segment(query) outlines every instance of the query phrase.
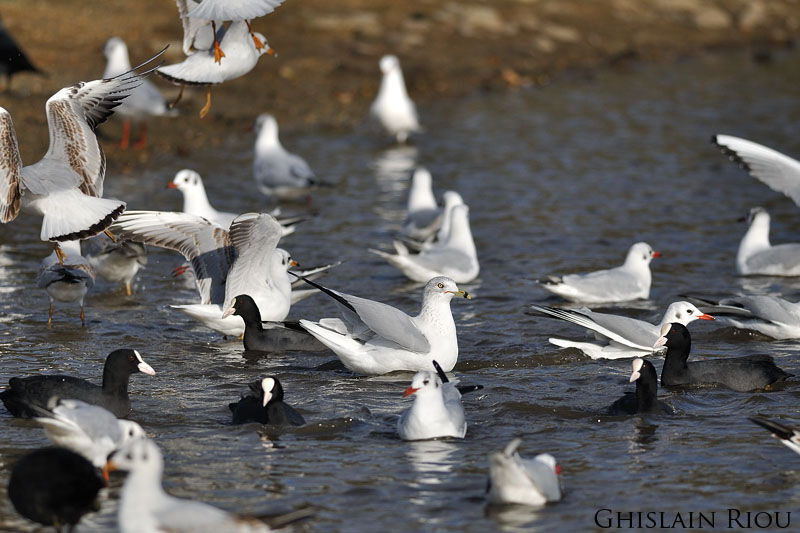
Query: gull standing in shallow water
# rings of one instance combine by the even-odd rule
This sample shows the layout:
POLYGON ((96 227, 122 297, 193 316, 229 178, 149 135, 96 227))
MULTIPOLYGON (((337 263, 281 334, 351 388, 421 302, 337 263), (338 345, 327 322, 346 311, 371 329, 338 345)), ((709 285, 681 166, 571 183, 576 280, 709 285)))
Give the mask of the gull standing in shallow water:
POLYGON ((84 298, 87 292, 94 284, 95 275, 89 261, 80 254, 80 241, 65 241, 60 244, 65 257, 61 263, 55 250, 42 261, 36 285, 47 292, 49 299, 48 327, 52 327, 52 318, 55 301, 66 302, 78 302, 80 306, 81 325, 85 328, 84 298))
POLYGON ((271 115, 267 114, 262 114, 257 117, 255 125, 256 137, 254 151, 253 174, 258 188, 264 195, 288 200, 297 199, 307 194, 310 188, 315 185, 315 175, 305 160, 298 156, 285 150, 279 141, 277 120, 271 115))
POLYGON ((113 109, 141 82, 141 77, 132 70, 113 78, 79 83, 62 89, 47 100, 46 109, 50 141, 47 154, 37 163, 23 167, 10 114, 0 106, 0 137, 5 148, 0 154, 0 222, 5 223, 15 219, 21 208, 43 216, 40 239, 55 241, 59 260, 63 258, 58 242, 87 238, 107 229, 125 208, 125 202, 101 198, 106 167, 104 154, 95 134, 95 129, 113 113, 113 109))
POLYGON ((541 287, 570 301, 588 303, 607 303, 618 302, 649 298, 649 294, 652 278, 649 265, 653 258, 659 257, 661 253, 654 251, 646 242, 637 242, 629 250, 623 265, 611 269, 592 272, 585 274, 573 274, 561 276, 549 276, 543 280, 538 280, 541 287))
POLYGON ((769 239, 770 225, 770 215, 763 207, 755 207, 750 210, 747 219, 750 225, 747 231, 741 240, 736 259, 736 266, 737 274, 744 275, 800 276, 800 244, 796 243, 783 244, 772 246, 769 239))
POLYGON ((84 255, 96 273, 109 282, 122 283, 128 296, 132 296, 131 283, 141 267, 147 265, 147 254, 144 245, 131 241, 118 239, 114 241, 105 234, 99 234, 89 239, 81 241, 82 249, 84 255))
POLYGON ((370 112, 390 135, 394 136, 399 143, 405 143, 410 134, 421 130, 415 105, 408 95, 399 61, 395 55, 386 55, 381 58, 379 65, 383 76, 377 96, 371 107, 370 112))
POLYGON ((520 457, 517 451, 521 443, 521 438, 515 438, 501 451, 496 451, 489 454, 489 482, 487 488, 487 500, 493 504, 515 504, 535 506, 542 506, 549 502, 559 501, 562 496, 561 475, 562 469, 551 454, 540 454, 531 459, 524 459, 520 457))
POLYGON ((432 359, 438 360, 445 371, 451 371, 458 359, 458 342, 456 329, 450 308, 450 301, 455 296, 470 299, 469 293, 459 289, 453 280, 445 277, 436 277, 428 281, 423 290, 423 302, 419 314, 413 317, 386 304, 338 292, 307 281, 337 301, 342 318, 324 318, 317 322, 302 319, 299 324, 320 341, 334 351, 346 367, 356 373, 375 375, 398 370, 420 371, 429 369, 432 359))
POLYGON ((562 309, 545 306, 532 305, 531 309, 544 315, 576 324, 593 331, 598 340, 604 340, 605 344, 572 341, 559 338, 548 338, 550 343, 563 348, 578 348, 593 359, 603 358, 614 359, 641 356, 659 351, 652 346, 660 336, 661 327, 666 323, 677 322, 686 325, 695 320, 714 320, 713 316, 704 313, 691 303, 682 301, 670 304, 659 324, 655 325, 645 321, 618 315, 594 312, 587 308, 583 308, 576 310, 562 309))

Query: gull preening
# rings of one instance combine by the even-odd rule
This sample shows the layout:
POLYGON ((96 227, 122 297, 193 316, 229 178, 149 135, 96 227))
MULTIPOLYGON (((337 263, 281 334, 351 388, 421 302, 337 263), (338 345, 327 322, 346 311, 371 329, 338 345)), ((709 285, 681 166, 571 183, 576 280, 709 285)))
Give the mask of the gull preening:
POLYGON ((476 279, 480 271, 477 253, 469 223, 469 207, 463 203, 452 208, 449 218, 447 234, 443 241, 438 241, 425 248, 417 254, 411 254, 401 242, 395 240, 394 244, 397 254, 392 254, 373 249, 369 250, 385 259, 413 281, 424 282, 435 276, 444 276, 452 279, 458 283, 467 283, 476 279))
POLYGON ((672 303, 666 310, 660 323, 656 325, 645 321, 618 315, 594 312, 587 308, 575 310, 563 309, 537 305, 532 305, 531 308, 538 313, 582 326, 594 332, 595 337, 604 343, 596 343, 573 341, 554 337, 547 339, 550 343, 563 348, 577 348, 593 359, 603 358, 614 359, 640 356, 650 354, 657 351, 653 346, 661 334, 661 328, 665 323, 679 322, 685 325, 695 320, 714 320, 714 317, 703 312, 690 302, 682 301, 672 303))
POLYGON ((715 301, 695 297, 691 298, 699 308, 708 313, 713 313, 716 318, 724 323, 737 328, 755 331, 774 339, 793 339, 800 338, 800 303, 792 302, 780 297, 772 295, 749 295, 728 297, 715 301))
POLYGON ((403 413, 398 420, 397 429, 401 440, 423 440, 446 437, 464 438, 467 428, 463 406, 461 400, 462 395, 457 386, 458 380, 450 381, 437 362, 432 360, 435 371, 421 371, 415 374, 409 387, 405 390, 403 397, 414 396, 412 406, 403 413))
POLYGON ((407 212, 403 227, 403 233, 412 239, 424 241, 433 236, 441 226, 442 211, 438 206, 432 188, 432 175, 426 168, 419 167, 412 173, 407 202, 407 212))
POLYGON ((114 241, 107 235, 102 233, 81 242, 81 250, 96 274, 108 281, 114 283, 122 283, 128 296, 132 295, 131 283, 139 270, 147 264, 147 253, 144 245, 131 241, 118 239, 114 241))
POLYGON ((356 373, 375 375, 398 370, 423 371, 429 369, 433 359, 437 360, 445 371, 451 371, 458 358, 458 342, 455 324, 450 308, 450 301, 454 296, 470 298, 468 293, 458 288, 454 280, 444 277, 434 277, 424 286, 422 307, 418 315, 411 316, 389 305, 335 291, 307 281, 337 301, 341 318, 324 318, 316 322, 300 319, 300 325, 335 353, 346 367, 356 373))
MULTIPOLYGON (((82 82, 60 90, 46 101, 46 110, 50 140, 47 154, 37 163, 23 167, 10 114, 0 106, 0 138, 4 139, 5 148, 0 155, 0 222, 5 223, 15 219, 21 208, 43 216, 40 239, 54 241, 59 252, 58 242, 88 238, 108 228, 125 208, 125 202, 101 198, 106 167, 104 154, 95 135, 95 129, 113 113, 113 109, 140 84, 141 78, 134 69, 113 78, 82 82)), ((142 65, 158 57, 159 53, 142 65)))
POLYGON ((60 244, 63 255, 61 259, 55 250, 42 261, 37 279, 37 286, 45 290, 49 298, 48 327, 51 327, 55 301, 71 303, 76 301, 80 306, 81 327, 85 327, 84 299, 87 292, 94 284, 95 274, 88 260, 81 255, 79 241, 65 241, 60 244))
POLYGON ((741 240, 736 259, 736 271, 740 275, 800 276, 800 243, 789 243, 772 246, 769 239, 770 225, 770 215, 763 207, 753 207, 748 215, 749 228, 741 240))
MULTIPOLYGON (((142 149, 146 143, 146 119, 152 116, 176 116, 175 111, 171 109, 162 94, 152 82, 146 79, 142 79, 140 84, 131 91, 129 95, 114 111, 124 118, 123 127, 123 134, 120 143, 122 149, 128 148, 130 142, 131 122, 139 123, 139 138, 133 147, 142 149)), ((120 37, 110 37, 104 47, 104 54, 107 61, 103 77, 107 79, 132 70, 126 43, 120 37)))
POLYGON ((515 438, 501 451, 496 451, 489 454, 489 481, 487 487, 487 500, 493 504, 516 504, 534 506, 542 506, 549 502, 559 501, 563 493, 561 477, 562 469, 553 456, 549 454, 540 454, 531 459, 523 459, 517 451, 521 443, 521 438, 515 438))
POLYGON ((370 109, 371 115, 378 120, 382 127, 400 143, 405 143, 410 134, 420 131, 420 126, 415 105, 408 95, 399 61, 395 55, 386 55, 381 58, 379 65, 383 76, 378 93, 370 109))
POLYGON ((653 258, 659 257, 661 253, 654 251, 646 242, 638 242, 631 246, 628 252, 624 264, 618 267, 582 274, 572 274, 561 276, 549 276, 539 281, 541 287, 570 301, 586 303, 607 303, 618 302, 649 298, 649 294, 652 278, 649 265, 653 258))
POLYGON ((796 453, 800 454, 800 430, 766 418, 760 417, 750 417, 749 419, 754 423, 766 429, 771 432, 773 436, 790 449, 796 453))
POLYGON ((276 120, 272 115, 264 113, 257 117, 254 128, 256 133, 256 139, 254 149, 253 174, 258 188, 264 195, 281 199, 291 200, 300 198, 306 195, 311 187, 316 184, 316 177, 307 162, 299 156, 289 152, 281 145, 278 134, 278 125, 276 120))

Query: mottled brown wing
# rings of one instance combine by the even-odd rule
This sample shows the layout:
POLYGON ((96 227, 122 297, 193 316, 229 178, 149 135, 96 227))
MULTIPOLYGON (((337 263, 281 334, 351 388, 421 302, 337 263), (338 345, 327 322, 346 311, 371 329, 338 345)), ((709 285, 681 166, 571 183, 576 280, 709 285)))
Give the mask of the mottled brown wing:
POLYGON ((20 209, 21 197, 19 185, 22 164, 12 119, 8 111, 0 106, 0 222, 5 223, 15 219, 20 209))

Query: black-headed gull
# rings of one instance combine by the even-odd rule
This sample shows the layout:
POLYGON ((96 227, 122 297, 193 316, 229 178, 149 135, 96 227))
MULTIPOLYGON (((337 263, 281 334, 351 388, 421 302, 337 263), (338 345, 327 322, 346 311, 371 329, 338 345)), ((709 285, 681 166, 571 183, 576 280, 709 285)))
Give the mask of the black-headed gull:
POLYGON ((587 308, 572 310, 536 305, 530 306, 534 311, 558 319, 574 323, 593 331, 598 340, 603 340, 604 344, 574 341, 558 338, 548 338, 550 343, 563 348, 578 348, 593 359, 603 358, 610 359, 626 358, 650 354, 657 350, 652 347, 660 335, 661 328, 665 323, 679 322, 685 325, 695 320, 715 320, 712 316, 702 312, 690 302, 681 301, 670 304, 658 325, 633 318, 611 314, 594 312, 587 308))
MULTIPOLYGON (((213 46, 218 41, 228 50, 226 62, 219 64, 215 61, 214 46, 207 49, 190 52, 182 62, 164 66, 155 70, 158 74, 180 87, 180 93, 173 106, 180 100, 185 85, 203 86, 207 87, 206 102, 200 113, 201 118, 207 114, 211 106, 211 86, 240 77, 250 72, 256 65, 263 52, 274 53, 266 43, 261 49, 257 49, 250 35, 249 26, 246 21, 233 21, 227 28, 221 28, 214 36, 213 46)), ((185 9, 186 1, 178 0, 179 11, 184 28, 184 42, 194 39, 194 36, 186 36, 189 26, 185 21, 187 14, 185 9)), ((265 44, 266 40, 261 34, 256 34, 265 44)))
POLYGON ((104 476, 108 481, 108 475, 105 469, 107 459, 110 454, 132 439, 146 437, 145 432, 138 423, 129 420, 119 419, 105 408, 74 399, 60 399, 53 397, 50 402, 49 410, 42 410, 40 415, 33 419, 44 428, 46 436, 55 444, 65 447, 87 458, 95 467, 103 469, 104 476))
POLYGON ((800 162, 770 148, 745 139, 733 136, 720 134, 713 137, 712 142, 718 146, 732 160, 744 168, 752 176, 761 181, 774 190, 782 193, 791 198, 800 207, 800 162))
POLYGON ((773 436, 786 446, 800 455, 800 430, 762 417, 750 417, 749 419, 754 423, 766 429, 771 432, 773 436))
POLYGON ((462 395, 457 386, 458 380, 450 381, 437 362, 432 360, 435 371, 424 370, 415 374, 409 387, 405 390, 403 397, 414 396, 412 405, 398 419, 397 429, 401 440, 425 440, 445 437, 464 438, 467 428, 464 410, 461 400, 462 395))
POLYGON ((211 328, 228 335, 239 335, 245 330, 242 318, 235 316, 221 317, 232 305, 234 297, 240 294, 248 294, 256 301, 263 320, 282 321, 288 315, 291 304, 291 287, 282 255, 275 250, 281 235, 281 226, 271 215, 264 213, 245 213, 236 218, 228 231, 204 218, 184 213, 145 211, 130 211, 120 218, 114 227, 121 237, 180 252, 191 263, 201 301, 197 304, 173 306, 211 328))
POLYGON ((342 318, 324 318, 316 322, 300 319, 300 324, 320 341, 334 351, 347 368, 357 373, 373 375, 386 373, 397 370, 421 371, 430 369, 431 360, 435 357, 445 371, 451 371, 458 359, 458 342, 455 324, 450 308, 450 301, 454 296, 470 298, 468 293, 458 288, 454 280, 444 277, 436 277, 427 282, 423 290, 423 299, 420 313, 413 317, 389 305, 331 290, 312 282, 308 282, 337 301, 342 318))
POLYGON ((415 105, 408 95, 399 61, 395 55, 386 55, 381 58, 379 65, 383 76, 378 93, 370 109, 371 115, 376 118, 386 131, 400 143, 405 143, 410 134, 421 130, 415 105))
POLYGON ((534 506, 542 506, 549 502, 559 501, 562 497, 561 467, 553 456, 549 454, 540 454, 531 459, 525 459, 520 456, 517 451, 521 443, 521 438, 515 438, 501 451, 496 451, 489 454, 489 482, 487 486, 487 500, 493 504, 516 504, 534 506))
POLYGON ((478 276, 480 269, 476 250, 469 223, 469 209, 467 205, 458 205, 453 208, 450 217, 448 236, 444 241, 438 241, 425 248, 417 254, 410 254, 405 245, 397 240, 394 244, 397 254, 391 254, 379 250, 369 249, 374 253, 385 259, 413 281, 424 282, 435 276, 444 276, 452 279, 458 283, 467 283, 472 281, 478 276))
POLYGON ((673 408, 657 398, 658 386, 658 377, 655 369, 650 361, 640 358, 635 358, 632 362, 632 371, 629 381, 637 384, 634 392, 627 392, 607 409, 608 415, 625 415, 647 413, 660 413, 673 414, 673 408))
POLYGON ((8 31, 0 19, 0 75, 4 75, 7 80, 6 87, 10 87, 12 77, 17 73, 22 72, 28 72, 44 74, 40 69, 33 65, 24 52, 8 31))
POLYGON ((676 323, 662 325, 661 335, 654 346, 668 346, 661 375, 661 384, 665 387, 689 387, 719 385, 738 391, 745 392, 764 388, 776 382, 785 380, 792 375, 776 366, 772 357, 767 355, 754 355, 732 358, 719 358, 688 362, 691 348, 691 340, 689 332, 684 325, 676 323))
POLYGON ((415 169, 412 175, 408 194, 406 218, 403 225, 403 234, 415 240, 424 241, 433 236, 441 226, 442 211, 438 206, 432 188, 432 175, 424 166, 415 169))
MULTIPOLYGON (((146 118, 153 116, 176 116, 175 111, 171 109, 163 96, 155 85, 147 79, 142 79, 140 84, 131 91, 129 95, 114 111, 124 118, 123 127, 123 133, 120 145, 125 150, 130 145, 131 121, 138 123, 140 128, 139 137, 134 146, 136 148, 143 148, 146 143, 146 118)), ((110 37, 104 47, 104 54, 107 61, 103 77, 107 79, 122 74, 131 70, 131 66, 127 46, 120 37, 110 37)))
POLYGON ((143 360, 138 351, 131 349, 118 349, 108 355, 104 363, 102 385, 98 386, 81 378, 65 375, 36 375, 25 377, 12 377, 7 388, 0 393, 0 399, 14 417, 29 418, 41 415, 38 409, 47 409, 52 396, 74 399, 103 407, 118 417, 126 417, 130 411, 130 401, 128 395, 128 382, 131 375, 140 372, 149 375, 155 375, 153 368, 143 360))
POLYGON ((203 533, 229 533, 269 532, 270 528, 264 523, 254 518, 238 516, 205 503, 173 497, 163 490, 162 479, 164 464, 162 452, 154 442, 146 438, 132 440, 111 456, 108 466, 108 470, 121 470, 129 472, 121 490, 118 517, 118 528, 121 533, 157 532, 162 531, 203 533))
POLYGON ((145 246, 140 243, 118 239, 114 241, 105 234, 101 233, 89 239, 81 241, 82 252, 97 275, 110 282, 123 284, 127 295, 132 296, 131 282, 139 270, 147 264, 147 254, 145 246))
POLYGON ((263 194, 280 199, 297 199, 307 195, 309 190, 316 182, 315 175, 305 160, 298 156, 285 150, 279 141, 277 121, 273 116, 265 113, 258 116, 255 123, 256 139, 254 149, 253 174, 258 188, 263 194))
POLYGON ((542 288, 554 293, 570 301, 586 303, 607 303, 627 301, 648 298, 652 279, 649 265, 652 259, 660 256, 660 252, 654 251, 646 242, 638 242, 631 246, 628 252, 624 264, 618 267, 582 274, 572 274, 561 276, 551 276, 538 280, 542 288))
POLYGON ((775 339, 791 339, 800 338, 800 303, 791 302, 778 296, 768 295, 739 296, 727 297, 715 302, 707 299, 691 298, 701 310, 713 314, 722 322, 741 329, 753 330, 775 339))
POLYGON ((35 522, 60 529, 65 525, 69 531, 80 521, 83 515, 98 510, 97 495, 106 485, 91 462, 73 451, 59 447, 47 447, 36 450, 25 455, 14 464, 9 478, 8 489, 8 497, 19 514, 35 522))
POLYGON ((61 241, 61 247, 64 257, 60 260, 55 250, 42 261, 37 279, 37 286, 45 290, 49 298, 48 328, 52 326, 52 318, 55 301, 71 303, 76 301, 80 306, 81 325, 85 328, 84 298, 87 292, 94 284, 95 275, 89 261, 80 254, 80 241, 61 241))
POLYGON ((791 243, 772 246, 769 239, 770 225, 770 215, 763 207, 753 207, 748 215, 749 228, 741 240, 736 259, 736 266, 737 274, 742 275, 800 276, 800 243, 791 243))
POLYGON ((87 238, 107 229, 125 208, 125 202, 102 198, 103 184, 106 166, 104 154, 95 135, 95 129, 111 115, 114 109, 141 81, 140 75, 133 70, 113 78, 83 82, 61 89, 47 100, 46 109, 50 141, 48 150, 44 157, 36 163, 23 167, 10 114, 0 106, 0 138, 4 139, 5 148, 0 154, 0 222, 5 223, 15 219, 22 208, 43 216, 40 239, 55 242, 59 254, 58 242, 87 238))
POLYGON ((250 422, 282 426, 287 425, 300 426, 305 424, 304 418, 293 408, 284 402, 284 392, 281 384, 276 376, 269 376, 249 384, 249 388, 252 394, 244 396, 237 402, 229 404, 234 424, 240 424, 250 422))

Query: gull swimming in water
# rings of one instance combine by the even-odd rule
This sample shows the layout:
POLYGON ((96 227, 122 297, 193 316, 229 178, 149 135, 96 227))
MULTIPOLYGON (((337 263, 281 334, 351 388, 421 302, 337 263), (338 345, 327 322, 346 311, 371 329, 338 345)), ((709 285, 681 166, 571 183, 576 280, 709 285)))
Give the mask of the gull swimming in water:
POLYGON ((619 267, 582 274, 573 274, 561 276, 550 276, 538 281, 541 287, 570 301, 588 303, 606 303, 626 301, 648 298, 652 279, 649 265, 653 258, 659 257, 661 253, 654 251, 646 242, 638 242, 629 249, 625 262, 619 267))
POLYGON ((415 105, 408 95, 399 61, 395 55, 386 55, 381 58, 379 65, 383 76, 377 96, 371 107, 370 112, 390 135, 394 136, 399 143, 405 143, 410 134, 421 130, 415 105))
POLYGON ((549 502, 559 501, 562 497, 561 477, 562 469, 554 457, 549 454, 540 454, 531 459, 524 459, 516 452, 521 443, 521 438, 515 438, 501 451, 496 451, 489 454, 489 482, 487 488, 487 499, 494 504, 516 504, 534 506, 542 506, 549 502))
POLYGON ((531 305, 532 310, 551 317, 573 323, 593 331, 596 338, 605 342, 601 343, 578 342, 559 338, 548 338, 550 343, 563 348, 577 348, 593 359, 603 358, 612 359, 634 357, 651 354, 658 350, 654 349, 653 344, 661 335, 661 328, 665 323, 679 322, 685 325, 695 320, 714 320, 714 317, 703 312, 690 302, 681 301, 670 304, 660 323, 656 325, 645 321, 618 315, 594 312, 587 308, 583 308, 576 310, 562 309, 545 306, 531 305))
POLYGON ((59 259, 64 260, 58 242, 87 238, 107 229, 125 208, 125 202, 102 198, 103 182, 105 175, 105 157, 95 134, 95 129, 111 115, 114 108, 142 81, 135 69, 113 78, 82 82, 60 90, 46 101, 46 110, 50 140, 47 154, 37 163, 23 167, 10 114, 0 106, 0 134, 5 148, 0 154, 0 222, 6 223, 15 219, 21 209, 43 215, 40 239, 55 242, 59 259))
POLYGON ((58 254, 54 251, 42 261, 39 274, 37 278, 37 286, 47 292, 49 300, 48 328, 52 326, 52 319, 55 301, 64 302, 78 302, 80 306, 80 315, 82 326, 85 328, 84 298, 88 290, 93 287, 95 275, 87 259, 80 255, 80 241, 63 241, 61 245, 64 256, 63 262, 59 260, 58 254))
MULTIPOLYGON (((143 148, 146 143, 146 119, 151 116, 176 116, 176 111, 172 110, 156 86, 150 80, 142 79, 140 84, 132 90, 128 97, 114 111, 123 117, 123 133, 120 145, 123 149, 128 148, 130 142, 131 122, 139 123, 140 131, 138 140, 134 146, 136 148, 143 148)), ((107 62, 103 77, 107 79, 124 73, 131 70, 128 49, 124 41, 118 37, 111 37, 104 46, 104 52, 107 62)))
POLYGON ((469 223, 468 215, 469 207, 464 204, 453 207, 450 217, 449 228, 445 241, 437 242, 426 248, 417 254, 410 254, 407 248, 397 240, 393 243, 398 254, 392 254, 370 248, 370 251, 382 257, 405 274, 410 279, 414 281, 423 282, 435 276, 445 276, 452 279, 458 283, 467 283, 476 279, 480 271, 477 253, 469 223))
POLYGON ((278 135, 278 125, 276 119, 271 115, 264 113, 257 117, 255 125, 256 136, 253 167, 254 178, 259 189, 263 194, 281 199, 297 199, 307 194, 310 188, 315 185, 316 181, 315 175, 305 160, 298 156, 289 152, 281 145, 278 135))
POLYGON ((307 281, 337 301, 342 318, 324 318, 316 322, 300 319, 300 325, 338 355, 344 366, 356 373, 374 375, 400 370, 420 371, 429 369, 433 359, 438 360, 445 372, 453 369, 458 357, 458 342, 455 324, 450 308, 450 301, 454 296, 470 298, 468 293, 458 288, 454 280, 444 277, 434 277, 424 286, 422 307, 418 315, 410 316, 398 309, 382 303, 338 292, 307 281))
POLYGON ((755 207, 750 210, 747 219, 750 225, 742 239, 737 253, 736 264, 737 275, 746 275, 800 276, 800 243, 790 243, 771 246, 769 237, 770 225, 770 215, 763 207, 755 207))
POLYGON ((412 239, 423 241, 433 236, 441 226, 442 211, 438 206, 432 188, 432 177, 430 171, 420 166, 412 173, 407 203, 407 212, 403 227, 403 233, 412 239))
POLYGON ((704 312, 713 313, 718 320, 737 328, 756 331, 762 334, 775 339, 795 339, 800 338, 800 303, 792 302, 780 297, 772 295, 749 295, 728 297, 715 301, 695 297, 690 299, 704 312))

